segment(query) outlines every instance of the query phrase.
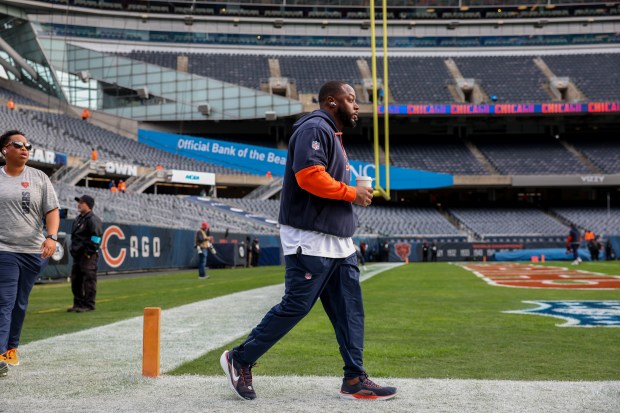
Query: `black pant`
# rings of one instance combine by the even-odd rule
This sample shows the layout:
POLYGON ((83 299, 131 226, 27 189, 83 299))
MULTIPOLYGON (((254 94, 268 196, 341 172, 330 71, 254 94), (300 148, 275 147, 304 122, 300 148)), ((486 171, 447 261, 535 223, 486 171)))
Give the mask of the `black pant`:
POLYGON ((95 309, 95 305, 97 281, 97 263, 99 255, 96 253, 89 257, 82 255, 74 258, 71 275, 71 284, 72 292, 74 297, 73 302, 73 307, 77 307, 95 309))

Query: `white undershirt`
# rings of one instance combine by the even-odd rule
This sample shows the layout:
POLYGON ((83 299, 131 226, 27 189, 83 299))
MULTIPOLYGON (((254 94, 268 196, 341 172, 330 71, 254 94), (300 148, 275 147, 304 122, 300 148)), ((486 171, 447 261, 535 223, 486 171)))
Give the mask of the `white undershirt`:
POLYGON ((280 234, 283 252, 284 255, 292 255, 297 253, 297 248, 301 246, 303 255, 326 257, 327 258, 345 258, 355 253, 355 250, 352 238, 348 237, 340 237, 313 231, 302 230, 286 225, 281 225, 280 234))

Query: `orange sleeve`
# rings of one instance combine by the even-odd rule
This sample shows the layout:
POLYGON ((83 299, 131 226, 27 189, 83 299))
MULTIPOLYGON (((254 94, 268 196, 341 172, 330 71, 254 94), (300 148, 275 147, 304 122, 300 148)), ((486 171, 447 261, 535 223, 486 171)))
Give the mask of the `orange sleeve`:
POLYGON ((344 200, 352 203, 356 197, 356 188, 335 180, 325 170, 324 166, 315 165, 303 169, 295 174, 296 180, 301 188, 316 196, 329 199, 344 200))

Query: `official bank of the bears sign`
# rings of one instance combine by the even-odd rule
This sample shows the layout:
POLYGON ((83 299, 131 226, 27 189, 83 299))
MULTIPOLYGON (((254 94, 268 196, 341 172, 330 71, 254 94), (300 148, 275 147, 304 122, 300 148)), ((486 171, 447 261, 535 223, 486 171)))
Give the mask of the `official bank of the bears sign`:
POLYGON ((565 320, 564 324, 555 324, 560 327, 620 327, 620 301, 591 301, 524 301, 524 303, 539 305, 535 308, 512 311, 505 311, 505 313, 538 315, 554 317, 565 320))

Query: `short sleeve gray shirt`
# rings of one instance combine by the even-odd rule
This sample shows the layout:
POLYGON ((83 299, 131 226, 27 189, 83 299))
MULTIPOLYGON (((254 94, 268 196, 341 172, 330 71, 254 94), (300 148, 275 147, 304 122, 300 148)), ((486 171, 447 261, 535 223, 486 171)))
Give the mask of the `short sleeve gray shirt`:
POLYGON ((50 180, 46 174, 39 170, 26 166, 20 175, 13 177, 6 174, 3 168, 0 172, 0 210, 2 214, 0 221, 0 251, 22 253, 40 253, 41 246, 45 239, 43 234, 44 220, 47 213, 59 207, 59 203, 54 189, 50 180))

